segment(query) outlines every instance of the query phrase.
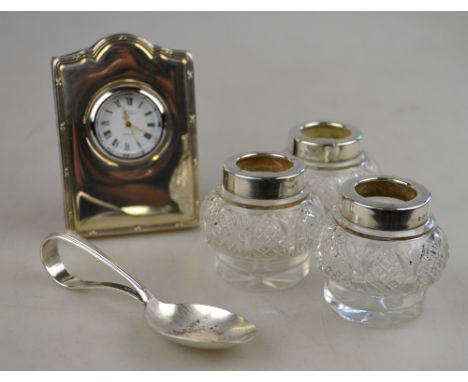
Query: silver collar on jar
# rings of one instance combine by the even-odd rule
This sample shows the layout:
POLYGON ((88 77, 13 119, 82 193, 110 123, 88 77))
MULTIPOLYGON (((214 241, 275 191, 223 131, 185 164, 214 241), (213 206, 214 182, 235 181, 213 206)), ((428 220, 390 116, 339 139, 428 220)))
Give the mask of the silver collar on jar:
POLYGON ((223 180, 220 195, 230 202, 237 202, 238 204, 254 206, 260 208, 267 208, 272 205, 294 204, 306 198, 304 175, 305 165, 302 161, 287 153, 267 152, 250 152, 232 156, 225 161, 223 168, 223 180))
POLYGON ((401 177, 389 176, 378 176, 364 175, 359 177, 351 179, 344 183, 341 189, 341 202, 339 206, 334 212, 335 219, 339 225, 346 229, 362 236, 387 240, 406 239, 422 235, 434 228, 434 220, 430 215, 431 194, 425 187, 418 183, 401 177))
POLYGON ((361 145, 362 135, 361 131, 357 128, 353 126, 336 122, 329 122, 321 121, 302 124, 291 129, 289 133, 289 151, 297 157, 305 161, 310 166, 322 169, 335 169, 355 166, 361 163, 365 160, 361 145))

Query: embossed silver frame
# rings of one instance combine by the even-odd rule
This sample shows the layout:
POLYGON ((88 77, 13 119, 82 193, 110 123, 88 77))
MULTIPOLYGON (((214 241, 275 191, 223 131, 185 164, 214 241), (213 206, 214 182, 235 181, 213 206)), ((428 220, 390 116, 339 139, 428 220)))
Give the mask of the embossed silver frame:
POLYGON ((89 237, 136 233, 193 227, 198 224, 198 182, 196 128, 193 63, 190 53, 159 47, 139 37, 128 34, 118 34, 101 39, 90 48, 52 59, 52 71, 63 170, 65 216, 67 228, 89 237), (138 161, 117 161, 99 156, 89 140, 90 118, 90 108, 103 91, 126 85, 146 88, 160 98, 165 108, 166 140, 156 151, 138 161))

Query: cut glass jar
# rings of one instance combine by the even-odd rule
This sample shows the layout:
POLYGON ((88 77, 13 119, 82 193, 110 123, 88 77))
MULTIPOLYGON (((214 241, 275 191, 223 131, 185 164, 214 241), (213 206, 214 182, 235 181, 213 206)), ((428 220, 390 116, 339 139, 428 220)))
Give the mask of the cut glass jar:
POLYGON ((294 155, 304 161, 306 165, 306 170, 305 174, 306 184, 310 191, 320 199, 326 211, 328 211, 339 202, 339 189, 346 180, 362 175, 374 174, 378 172, 378 165, 367 153, 363 151, 361 146, 362 134, 359 128, 335 122, 310 122, 294 127, 289 134, 289 151, 294 155))
POLYGON ((341 190, 341 203, 329 213, 319 238, 319 245, 317 253, 318 266, 325 276, 324 297, 329 306, 344 319, 359 323, 376 326, 399 324, 417 317, 421 312, 427 288, 437 280, 445 267, 448 256, 447 238, 430 213, 431 195, 425 187, 413 181, 398 177, 376 176, 362 176, 346 181, 341 190))
POLYGON ((236 155, 228 159, 223 165, 223 182, 210 193, 201 205, 201 223, 209 244, 216 250, 216 269, 218 274, 228 282, 257 289, 282 289, 292 286, 300 281, 308 274, 311 250, 317 247, 317 223, 323 216, 323 209, 320 203, 315 197, 311 197, 304 187, 304 165, 302 161, 288 154, 268 153, 251 153, 236 155))

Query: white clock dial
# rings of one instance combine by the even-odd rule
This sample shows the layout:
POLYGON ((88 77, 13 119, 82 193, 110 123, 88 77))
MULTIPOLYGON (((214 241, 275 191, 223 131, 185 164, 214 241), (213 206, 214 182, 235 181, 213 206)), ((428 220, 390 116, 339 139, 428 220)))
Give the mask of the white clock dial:
POLYGON ((150 97, 138 91, 126 90, 122 90, 109 95, 98 108, 94 122, 94 131, 96 143, 108 154, 118 159, 128 160, 137 159, 145 156, 155 150, 161 138, 163 131, 163 120, 160 108, 150 97))

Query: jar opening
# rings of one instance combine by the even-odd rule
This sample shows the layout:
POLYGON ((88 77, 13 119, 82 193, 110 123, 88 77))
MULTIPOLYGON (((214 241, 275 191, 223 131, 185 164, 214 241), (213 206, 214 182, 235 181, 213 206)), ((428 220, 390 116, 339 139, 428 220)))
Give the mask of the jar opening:
POLYGON ((375 200, 387 201, 394 201, 395 199, 401 201, 410 201, 417 197, 417 191, 409 185, 395 180, 370 180, 359 183, 354 187, 357 193, 366 198, 371 198, 375 200))
POLYGON ((246 171, 257 172, 274 172, 272 173, 282 172, 290 169, 295 165, 292 161, 284 157, 278 155, 266 154, 256 154, 238 159, 236 165, 241 169, 246 171))
POLYGON ((345 125, 339 123, 319 122, 318 123, 310 124, 303 126, 301 130, 302 134, 310 138, 336 139, 339 140, 351 136, 352 131, 345 127, 345 125))

